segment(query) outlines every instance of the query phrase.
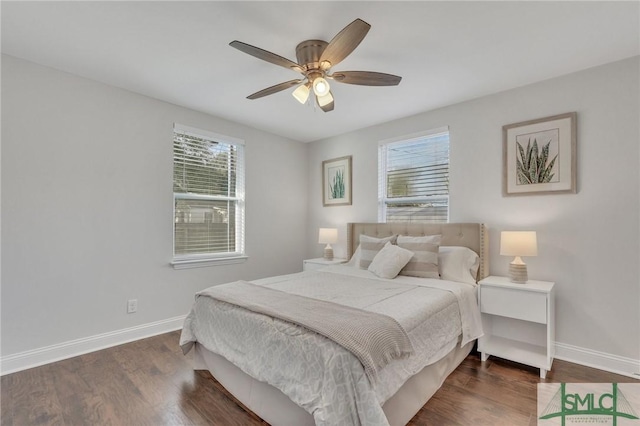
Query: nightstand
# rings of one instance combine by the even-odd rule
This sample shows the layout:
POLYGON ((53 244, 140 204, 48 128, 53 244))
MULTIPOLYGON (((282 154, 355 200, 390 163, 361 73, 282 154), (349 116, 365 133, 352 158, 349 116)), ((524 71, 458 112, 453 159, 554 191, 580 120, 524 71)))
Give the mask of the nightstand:
POLYGON ((488 356, 492 355, 535 367, 540 369, 540 377, 544 379, 553 364, 554 350, 553 343, 555 338, 554 291, 554 282, 529 280, 526 284, 512 283, 508 277, 491 276, 479 281, 478 298, 481 312, 484 334, 478 341, 478 349, 481 354, 481 360, 486 361, 488 356))
POLYGON ((322 268, 327 266, 339 264, 346 262, 346 259, 340 258, 336 258, 329 260, 322 258, 317 258, 313 259, 307 259, 303 261, 303 271, 313 270, 322 268))

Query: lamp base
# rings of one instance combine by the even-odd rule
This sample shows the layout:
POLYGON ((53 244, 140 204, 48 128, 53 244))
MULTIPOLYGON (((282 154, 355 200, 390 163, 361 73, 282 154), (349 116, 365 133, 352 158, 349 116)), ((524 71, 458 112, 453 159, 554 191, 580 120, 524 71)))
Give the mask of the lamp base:
POLYGON ((333 252, 333 248, 329 245, 327 245, 324 250, 324 259, 327 260, 333 260, 334 256, 333 252))
POLYGON ((528 280, 527 268, 526 264, 519 264, 509 263, 509 275, 511 282, 521 284, 525 284, 528 280))

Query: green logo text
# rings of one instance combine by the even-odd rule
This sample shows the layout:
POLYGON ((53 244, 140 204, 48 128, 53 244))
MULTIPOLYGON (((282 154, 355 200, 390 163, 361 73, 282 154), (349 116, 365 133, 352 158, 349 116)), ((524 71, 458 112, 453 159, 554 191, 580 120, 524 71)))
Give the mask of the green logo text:
POLYGON ((539 419, 543 420, 560 417, 564 426, 567 417, 574 416, 583 416, 585 423, 591 423, 592 416, 607 416, 612 418, 613 425, 616 426, 618 417, 635 420, 639 419, 628 401, 624 395, 618 388, 618 384, 613 382, 611 392, 604 392, 600 393, 592 392, 577 392, 573 393, 567 392, 566 384, 562 383, 560 387, 544 410, 539 419))

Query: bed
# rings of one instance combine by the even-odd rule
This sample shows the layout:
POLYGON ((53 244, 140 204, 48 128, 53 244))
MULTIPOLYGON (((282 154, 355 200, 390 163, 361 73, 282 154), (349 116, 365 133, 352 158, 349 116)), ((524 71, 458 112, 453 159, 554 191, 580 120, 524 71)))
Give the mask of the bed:
POLYGON ((467 248, 477 254, 475 281, 488 276, 488 243, 485 226, 477 223, 446 224, 348 223, 347 228, 347 254, 351 261, 346 265, 253 281, 255 285, 327 300, 334 298, 331 288, 339 290, 342 303, 394 317, 405 328, 415 350, 412 355, 392 360, 378 371, 374 379, 358 359, 341 346, 323 336, 293 324, 207 297, 198 297, 185 323, 180 343, 185 352, 194 349, 195 369, 206 369, 247 408, 272 425, 356 424, 405 425, 420 409, 471 351, 475 340, 481 333, 474 284, 399 275, 392 280, 375 277, 360 266, 365 256, 361 250, 361 240, 382 239, 399 235, 411 237, 441 236, 440 251, 467 248), (398 306, 407 306, 403 313, 398 313, 398 306), (423 309, 421 299, 430 299, 423 309), (414 313, 412 305, 419 305, 414 313))

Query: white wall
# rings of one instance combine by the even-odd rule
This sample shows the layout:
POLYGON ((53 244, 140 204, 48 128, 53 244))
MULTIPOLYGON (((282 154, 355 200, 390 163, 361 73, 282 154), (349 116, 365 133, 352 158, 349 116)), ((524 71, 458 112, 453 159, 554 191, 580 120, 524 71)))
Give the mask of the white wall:
POLYGON ((499 230, 534 230, 538 232, 539 257, 526 259, 531 279, 557 281, 557 320, 556 337, 559 353, 570 353, 576 357, 583 348, 586 357, 617 359, 627 368, 640 372, 640 288, 638 260, 640 253, 639 178, 639 58, 630 59, 413 116, 312 143, 310 149, 308 256, 321 256, 322 248, 317 242, 317 227, 339 226, 341 242, 335 247, 336 257, 345 253, 345 223, 351 221, 377 221, 377 141, 448 125, 450 129, 450 221, 485 222, 490 228, 492 274, 507 275, 509 258, 499 256, 499 230), (502 125, 572 111, 578 112, 578 193, 574 195, 547 195, 512 197, 502 197, 502 125), (322 160, 353 154, 353 205, 346 207, 322 207, 320 191, 320 167, 322 160))
POLYGON ((251 128, 4 55, 2 59, 2 159, 1 167, 2 271, 1 325, 2 357, 185 315, 192 304, 194 293, 213 284, 299 271, 303 261, 307 216, 307 146, 251 128), (241 264, 174 271, 170 264, 172 251, 172 130, 174 122, 196 127, 246 140, 246 250, 250 260, 241 264), (138 298, 138 313, 126 314, 126 300, 138 298))
POLYGON ((638 57, 380 125, 306 145, 231 122, 3 55, 2 59, 1 254, 1 326, 3 359, 50 346, 178 317, 187 313, 196 291, 216 283, 300 271, 302 257, 322 256, 322 245, 316 244, 318 226, 338 226, 341 233, 336 255, 345 254, 345 222, 377 220, 377 141, 448 125, 451 132, 451 221, 484 221, 491 229, 492 273, 505 275, 509 260, 498 255, 498 231, 508 229, 538 230, 540 256, 527 259, 531 278, 557 281, 557 348, 574 355, 581 350, 597 362, 618 357, 624 367, 640 361, 640 283, 638 278, 640 253, 639 116, 638 57), (176 122, 244 139, 247 145, 247 251, 251 259, 242 264, 183 270, 170 268, 172 241, 172 124, 176 122), (502 125, 570 111, 578 112, 578 194, 516 197, 501 197, 502 125), (320 191, 321 161, 353 154, 353 206, 323 208, 320 191), (138 298, 138 314, 126 315, 126 299, 138 298))

